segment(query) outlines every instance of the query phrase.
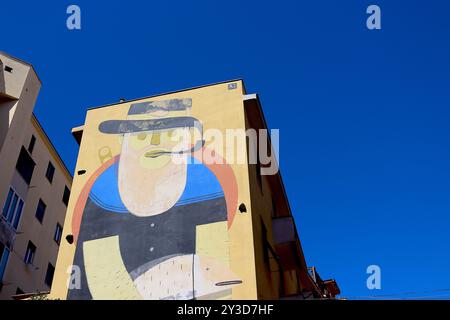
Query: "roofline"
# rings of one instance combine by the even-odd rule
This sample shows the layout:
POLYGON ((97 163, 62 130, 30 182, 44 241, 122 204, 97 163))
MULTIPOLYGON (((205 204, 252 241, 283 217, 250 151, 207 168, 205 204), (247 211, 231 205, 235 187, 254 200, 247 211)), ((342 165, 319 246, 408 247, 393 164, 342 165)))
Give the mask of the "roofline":
MULTIPOLYGON (((251 94, 244 95, 244 100, 250 100, 255 99, 257 102, 258 108, 262 118, 263 124, 266 129, 270 129, 267 125, 267 124, 258 92, 257 93, 251 94)), ((283 180, 281 172, 280 163, 279 159, 276 159, 278 166, 278 170, 276 175, 280 178, 280 181, 282 189, 283 194, 286 201, 290 216, 292 216, 293 217, 291 208, 283 180)), ((271 145, 272 145, 270 135, 268 135, 268 138, 271 145)), ((297 233, 297 228, 296 231, 297 233)))
POLYGON ((123 102, 113 103, 106 104, 94 107, 91 107, 87 108, 88 111, 91 110, 117 105, 128 103, 145 99, 153 98, 170 94, 173 94, 186 91, 202 88, 231 82, 241 81, 243 88, 244 93, 243 93, 245 96, 246 88, 245 90, 244 80, 241 78, 235 78, 237 79, 232 79, 203 85, 195 86, 184 89, 170 91, 149 96, 127 100, 123 102))
POLYGON ((40 78, 33 65, 32 64, 21 59, 11 55, 5 52, 0 50, 0 54, 5 56, 11 59, 16 61, 17 62, 24 64, 28 66, 32 69, 41 85, 42 87, 42 82, 40 78))
POLYGON ((60 155, 47 134, 38 120, 36 116, 33 111, 32 116, 32 120, 36 125, 37 128, 43 135, 48 142, 52 150, 56 156, 56 158, 61 165, 63 169, 66 173, 70 179, 71 184, 73 180, 73 176, 68 169, 65 163, 62 159, 60 155))
POLYGON ((336 287, 336 289, 340 292, 335 295, 340 295, 341 293, 340 287, 339 286, 336 280, 334 278, 332 279, 323 280, 323 281, 325 284, 328 283, 334 283, 336 287))

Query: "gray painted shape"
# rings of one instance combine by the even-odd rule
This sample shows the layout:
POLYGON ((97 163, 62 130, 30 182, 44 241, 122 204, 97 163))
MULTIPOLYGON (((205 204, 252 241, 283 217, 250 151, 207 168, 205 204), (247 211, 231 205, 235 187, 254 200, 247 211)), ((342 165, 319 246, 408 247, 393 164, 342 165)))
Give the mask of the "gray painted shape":
POLYGON ((92 299, 87 283, 82 252, 83 242, 98 239, 119 235, 120 251, 125 267, 130 274, 142 267, 148 263, 169 256, 188 254, 195 254, 196 226, 216 222, 227 221, 227 210, 225 198, 221 197, 214 199, 173 207, 164 213, 159 215, 147 217, 138 217, 128 213, 120 213, 109 211, 98 206, 88 198, 84 211, 73 264, 80 267, 81 275, 81 289, 73 289, 68 291, 68 300, 81 300, 92 299), (151 252, 149 248, 155 248, 151 252))
POLYGON ((169 130, 175 128, 189 128, 191 127, 199 129, 202 133, 202 126, 199 120, 193 117, 176 117, 156 119, 140 120, 108 120, 101 123, 98 128, 100 132, 107 134, 121 134, 139 132, 146 131, 169 130))
POLYGON ((192 99, 188 98, 184 99, 174 99, 159 101, 154 101, 138 103, 132 104, 129 110, 128 115, 146 114, 158 111, 181 111, 189 109, 192 107, 192 99))

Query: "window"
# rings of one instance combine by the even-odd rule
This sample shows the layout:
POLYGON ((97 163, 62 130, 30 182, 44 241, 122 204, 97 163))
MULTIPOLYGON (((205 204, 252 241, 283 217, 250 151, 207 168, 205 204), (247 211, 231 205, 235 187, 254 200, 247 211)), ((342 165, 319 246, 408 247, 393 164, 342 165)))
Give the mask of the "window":
POLYGON ((28 185, 29 185, 32 177, 35 165, 35 163, 25 148, 22 146, 17 163, 16 164, 16 169, 28 185))
POLYGON ((62 234, 62 230, 63 230, 60 224, 58 223, 57 223, 55 232, 54 237, 55 242, 59 245, 60 243, 61 238, 62 234))
POLYGON ((4 69, 6 71, 10 73, 12 73, 13 69, 13 68, 9 66, 5 66, 4 69))
POLYGON ((35 215, 38 220, 38 221, 42 223, 45 213, 46 208, 46 204, 40 198, 37 208, 36 213, 35 215))
POLYGON ((49 162, 48 167, 46 172, 46 176, 49 182, 52 183, 55 170, 55 167, 51 164, 53 163, 49 162))
POLYGON ((24 204, 24 202, 15 192, 12 188, 10 188, 8 194, 6 201, 4 205, 2 214, 7 223, 11 226, 16 230, 19 224, 24 204))
POLYGON ((9 252, 8 248, 5 247, 3 243, 0 242, 0 282, 2 281, 3 277, 7 264, 7 263, 9 256, 9 252))
POLYGON ((35 144, 36 140, 36 137, 33 135, 32 135, 28 148, 29 153, 32 154, 35 144))
POLYGON ((69 201, 70 195, 70 191, 68 187, 66 185, 64 191, 64 192, 62 200, 65 205, 67 206, 69 201))
POLYGON ((48 285, 49 288, 51 288, 54 274, 55 268, 50 262, 48 265, 48 266, 45 278, 45 284, 48 285))
POLYGON ((16 212, 14 218, 13 223, 13 227, 16 231, 17 230, 19 222, 20 222, 20 218, 22 213, 24 202, 20 199, 18 204, 16 212))
POLYGON ((7 218, 9 208, 10 208, 11 201, 14 194, 14 192, 10 187, 9 191, 5 204, 3 208, 3 212, 2 213, 5 218, 7 218))
POLYGON ((10 209, 6 218, 9 223, 11 222, 13 215, 13 214, 16 209, 17 204, 18 200, 19 199, 17 194, 14 194, 12 202, 10 209))
POLYGON ((34 259, 36 251, 36 246, 30 241, 29 240, 26 252, 24 259, 24 262, 27 264, 33 264, 34 259))

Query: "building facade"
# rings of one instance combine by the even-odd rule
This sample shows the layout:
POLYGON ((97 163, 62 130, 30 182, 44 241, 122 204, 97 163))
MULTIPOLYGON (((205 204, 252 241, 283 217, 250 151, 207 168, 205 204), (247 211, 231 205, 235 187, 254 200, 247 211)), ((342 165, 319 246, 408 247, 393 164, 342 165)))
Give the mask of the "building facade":
POLYGON ((10 299, 14 296, 26 293, 50 291, 52 283, 70 192, 72 177, 33 113, 34 106, 42 83, 31 65, 0 51, 0 203, 1 207, 0 228, 0 299, 10 299))
POLYGON ((283 299, 333 298, 339 291, 334 280, 317 282, 307 267, 280 174, 277 170, 264 174, 277 163, 272 157, 269 163, 252 157, 255 146, 268 145, 268 150, 272 150, 270 138, 256 134, 256 143, 250 143, 245 133, 267 128, 258 95, 246 93, 242 80, 235 80, 88 109, 84 125, 73 129, 72 133, 80 147, 55 275, 50 299, 283 299), (237 135, 230 138, 230 129, 237 135))

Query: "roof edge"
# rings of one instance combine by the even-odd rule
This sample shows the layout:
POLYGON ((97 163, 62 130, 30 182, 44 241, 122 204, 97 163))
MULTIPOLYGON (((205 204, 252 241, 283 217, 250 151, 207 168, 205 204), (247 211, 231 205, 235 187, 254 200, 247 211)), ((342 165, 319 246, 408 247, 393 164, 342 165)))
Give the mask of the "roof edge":
POLYGON ((105 104, 103 105, 92 107, 87 108, 87 111, 101 108, 111 106, 123 104, 132 102, 145 99, 153 98, 166 95, 171 94, 187 91, 201 88, 206 87, 232 82, 241 81, 242 83, 244 93, 245 95, 245 86, 243 78, 235 78, 237 79, 232 79, 218 82, 201 85, 190 87, 183 89, 171 91, 160 93, 153 95, 127 100, 123 102, 105 104))
POLYGON ((58 162, 60 163, 63 169, 66 173, 71 183, 72 183, 73 179, 73 176, 68 169, 65 163, 62 159, 60 155, 47 134, 40 123, 36 116, 34 112, 32 114, 32 121, 35 126, 42 134, 47 141, 50 147, 54 153, 58 162))
MULTIPOLYGON (((244 95, 244 101, 255 100, 256 100, 257 104, 263 123, 264 127, 269 130, 262 107, 261 101, 258 93, 253 93, 255 94, 248 94, 244 95)), ((292 212, 284 182, 282 176, 279 159, 276 158, 277 163, 278 167, 278 172, 275 174, 280 178, 280 182, 282 189, 283 195, 286 200, 287 206, 289 210, 289 214, 293 217, 292 212)), ((268 138, 271 145, 272 145, 270 135, 268 135, 268 138)))
POLYGON ((42 81, 39 76, 34 67, 33 64, 30 63, 26 61, 11 55, 5 52, 0 50, 0 54, 5 56, 11 59, 16 61, 17 62, 21 63, 30 67, 36 76, 42 87, 42 81))

